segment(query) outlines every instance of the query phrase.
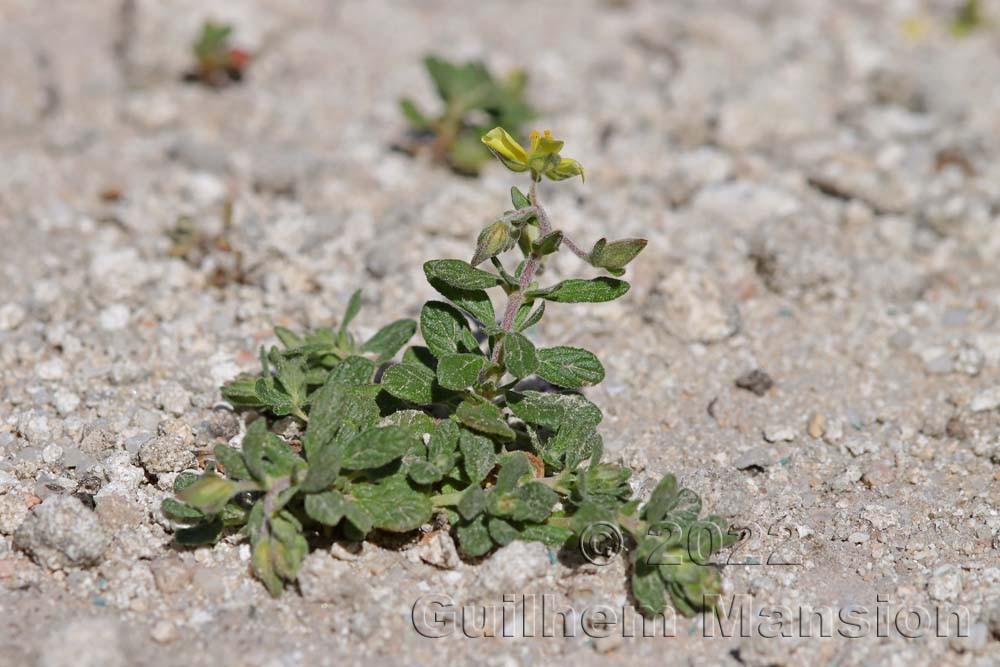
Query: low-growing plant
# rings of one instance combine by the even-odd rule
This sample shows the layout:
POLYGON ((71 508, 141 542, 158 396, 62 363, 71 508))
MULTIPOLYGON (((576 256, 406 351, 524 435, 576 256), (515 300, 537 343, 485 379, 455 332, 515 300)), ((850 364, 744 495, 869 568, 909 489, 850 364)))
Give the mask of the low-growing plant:
POLYGON ((701 518, 702 500, 667 474, 644 503, 633 497, 630 469, 602 460, 601 410, 579 391, 602 380, 606 372, 595 354, 574 346, 537 346, 529 334, 551 304, 607 302, 627 294, 630 285, 619 277, 647 243, 643 239, 599 240, 585 252, 552 223, 539 195, 539 182, 585 175, 580 163, 560 155, 564 142, 534 132, 526 149, 499 127, 484 135, 483 142, 509 169, 530 175, 528 195, 512 187, 512 207, 481 231, 471 260, 439 259, 424 263, 425 278, 445 299, 425 302, 418 321, 424 344, 407 346, 399 363, 389 363, 416 333, 418 322, 401 318, 362 342, 348 330, 362 303, 355 292, 339 327, 300 335, 279 327, 275 332, 283 347, 261 352, 262 373, 240 377, 221 390, 234 407, 258 412, 238 449, 221 443, 215 449, 215 464, 200 476, 187 472, 176 479, 177 498, 164 501, 164 513, 187 526, 175 531, 180 544, 210 544, 238 526, 251 542, 253 570, 274 596, 294 580, 312 538, 363 540, 378 532, 413 532, 436 517, 451 530, 464 557, 476 558, 515 540, 536 540, 556 548, 598 552, 616 534, 629 547, 632 591, 639 608, 648 615, 664 611, 668 598, 685 615, 709 608, 721 585, 719 569, 707 561, 712 553, 736 540, 720 517, 701 518), (540 269, 548 257, 566 249, 608 275, 539 285, 540 269), (294 418, 306 426, 300 438, 284 439, 268 428, 275 418, 294 418), (502 258, 517 247, 521 256, 513 270, 502 258), (504 307, 497 313, 489 290, 502 296, 504 307))
POLYGON ((447 165, 457 173, 475 176, 491 157, 479 139, 494 126, 504 126, 517 133, 520 126, 533 118, 536 114, 523 97, 528 77, 522 69, 513 70, 501 80, 494 77, 482 62, 472 61, 460 64, 452 63, 433 56, 424 58, 425 67, 434 84, 441 101, 441 111, 435 116, 426 114, 410 99, 402 99, 399 106, 410 125, 409 135, 399 148, 412 155, 428 151, 435 161, 447 165))
POLYGON ((989 22, 984 13, 979 0, 965 0, 962 4, 956 11, 951 24, 952 33, 957 37, 963 37, 980 28, 988 24, 989 22))
POLYGON ((251 55, 246 50, 233 47, 230 40, 234 29, 231 25, 206 21, 191 47, 195 63, 194 67, 184 74, 185 80, 196 82, 215 88, 220 88, 242 80, 251 55))

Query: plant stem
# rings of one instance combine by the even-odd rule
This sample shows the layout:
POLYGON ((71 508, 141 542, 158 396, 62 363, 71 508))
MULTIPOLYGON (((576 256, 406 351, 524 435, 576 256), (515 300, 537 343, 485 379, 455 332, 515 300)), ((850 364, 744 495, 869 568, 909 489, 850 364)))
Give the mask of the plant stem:
POLYGON ((270 488, 266 493, 263 500, 264 504, 263 508, 264 512, 265 520, 269 520, 273 512, 274 501, 279 494, 290 486, 292 482, 291 477, 287 475, 274 480, 270 488))
POLYGON ((564 233, 562 240, 562 244, 569 248, 572 252, 580 258, 589 263, 589 253, 588 253, 580 248, 564 233))
MULTIPOLYGON (((527 258, 518 283, 518 288, 508 295, 508 299, 501 323, 501 328, 504 333, 508 333, 512 330, 516 315, 524 299, 524 293, 532 281, 540 265, 540 258, 532 252, 527 258)), ((547 213, 541 205, 538 198, 536 181, 532 180, 529 192, 529 197, 538 218, 540 235, 544 236, 552 231, 547 213)), ((498 364, 502 347, 502 341, 494 347, 491 360, 498 364)))

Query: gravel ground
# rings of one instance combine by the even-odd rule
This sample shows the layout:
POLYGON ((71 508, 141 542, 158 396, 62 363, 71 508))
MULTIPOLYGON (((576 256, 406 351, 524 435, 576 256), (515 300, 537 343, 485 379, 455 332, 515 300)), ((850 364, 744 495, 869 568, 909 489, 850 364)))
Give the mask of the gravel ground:
MULTIPOLYGON (((173 665, 480 664, 893 665, 1000 665, 1000 246, 1000 2, 981 3, 994 22, 959 39, 948 30, 955 0, 692 0, 672 2, 263 2, 0 1, 0 565, 0 665, 173 665), (404 94, 433 103, 419 58, 429 50, 450 57, 484 57, 498 70, 524 64, 531 72, 530 94, 589 178, 546 190, 555 223, 587 242, 604 235, 648 237, 651 245, 630 270, 633 292, 616 304, 563 307, 538 328, 540 342, 585 344, 605 361, 608 380, 588 393, 607 413, 602 429, 609 455, 633 467, 642 488, 669 470, 702 495, 708 507, 751 530, 725 570, 726 592, 772 615, 814 607, 869 611, 864 629, 839 622, 832 638, 777 637, 768 622, 744 636, 703 636, 712 619, 677 619, 673 637, 624 637, 620 627, 562 638, 467 637, 452 625, 446 638, 427 639, 414 630, 410 611, 420 596, 447 596, 458 605, 503 606, 505 594, 552 594, 557 606, 629 608, 621 559, 602 567, 558 560, 541 545, 514 544, 478 564, 455 561, 449 541, 317 551, 306 562, 299 588, 274 602, 248 573, 248 548, 235 539, 197 550, 176 549, 159 507, 178 471, 198 466, 198 452, 240 434, 240 420, 217 406, 219 384, 255 365, 275 323, 296 329, 333 323, 353 289, 366 281, 362 334, 417 311, 428 296, 419 265, 429 257, 467 256, 478 231, 504 204, 511 177, 497 164, 473 181, 389 150, 404 128, 395 101, 404 94), (239 42, 258 54, 245 83, 218 93, 179 81, 192 35, 209 16, 234 22, 239 42), (184 217, 209 236, 220 231, 229 199, 233 201, 232 253, 212 248, 189 261, 171 256, 168 232, 184 217), (967 611, 964 636, 904 638, 895 623, 916 608, 967 611), (880 638, 876 615, 893 628, 880 638)), ((581 267, 569 256, 550 266, 553 276, 574 275, 581 267)))

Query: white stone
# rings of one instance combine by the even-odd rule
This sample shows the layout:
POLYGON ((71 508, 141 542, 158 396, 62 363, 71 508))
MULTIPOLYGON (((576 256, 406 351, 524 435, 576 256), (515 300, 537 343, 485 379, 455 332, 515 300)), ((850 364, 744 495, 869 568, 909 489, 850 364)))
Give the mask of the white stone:
POLYGON ((952 601, 956 599, 963 589, 963 585, 961 573, 954 565, 943 565, 934 571, 927 585, 927 590, 929 595, 933 600, 942 601, 952 601))
POLYGON ((37 364, 35 370, 38 377, 43 380, 59 380, 65 375, 65 365, 61 359, 55 358, 37 364))
POLYGON ((26 311, 20 304, 14 303, 7 303, 0 307, 0 331, 6 331, 15 329, 22 323, 26 316, 26 311))
POLYGON ((114 304, 100 311, 99 320, 101 328, 106 331, 116 331, 121 330, 127 327, 131 316, 131 313, 128 307, 122 304, 114 304))
POLYGON ((42 460, 47 464, 52 465, 59 461, 63 455, 63 448, 59 445, 54 443, 45 447, 42 451, 42 460))
POLYGON ((980 412, 993 410, 1000 406, 1000 386, 996 386, 985 390, 975 395, 972 400, 970 406, 971 411, 976 412, 980 412))
POLYGON ((795 429, 787 426, 773 425, 764 428, 763 436, 766 441, 773 443, 787 441, 792 441, 796 438, 797 434, 795 429))
POLYGON ((65 389, 58 389, 55 393, 53 399, 53 403, 56 409, 61 415, 65 416, 76 410, 80 403, 80 398, 74 393, 65 389))

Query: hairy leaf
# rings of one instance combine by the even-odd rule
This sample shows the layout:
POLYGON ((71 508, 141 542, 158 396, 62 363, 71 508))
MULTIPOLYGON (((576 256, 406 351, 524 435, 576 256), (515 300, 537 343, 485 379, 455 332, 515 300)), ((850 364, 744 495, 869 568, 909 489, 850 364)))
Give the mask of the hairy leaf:
POLYGON ((561 282, 554 286, 544 289, 530 291, 526 294, 530 298, 542 298, 549 301, 565 303, 594 303, 610 301, 619 298, 628 292, 630 286, 627 282, 613 278, 602 277, 590 280, 580 279, 572 279, 561 282))
POLYGON ((457 259, 430 260, 424 264, 424 271, 428 280, 437 279, 453 287, 468 290, 486 289, 500 285, 503 281, 499 276, 476 268, 463 260, 457 259))
POLYGON ((374 527, 393 532, 404 532, 416 529, 431 518, 433 510, 430 500, 426 495, 411 488, 402 476, 393 476, 378 484, 356 484, 351 489, 351 493, 357 501, 372 517, 374 527))
POLYGON ((508 426, 500 408, 493 404, 485 401, 476 403, 464 401, 457 408, 455 415, 461 424, 470 428, 499 438, 503 440, 513 440, 517 434, 508 426))
POLYGON ((363 344, 361 348, 362 352, 376 354, 376 363, 380 364, 392 359, 395 355, 412 337, 416 330, 417 323, 411 319, 400 319, 382 328, 363 344))
POLYGON ((509 333, 503 337, 503 360, 509 372, 517 378, 524 378, 534 373, 538 367, 538 360, 534 345, 524 336, 518 333, 509 333))
POLYGON ((432 354, 438 358, 446 355, 464 351, 471 352, 479 349, 476 341, 465 317, 459 310, 448 304, 437 301, 428 301, 422 309, 420 319, 421 332, 426 343, 432 354))
POLYGON ((342 466, 349 470, 360 470, 380 467, 403 456, 412 445, 414 441, 413 436, 404 429, 394 426, 367 429, 345 443, 343 451, 342 466))
POLYGON ((490 361, 480 354, 462 353, 454 353, 441 356, 437 369, 437 380, 442 387, 454 390, 462 390, 473 386, 477 383, 480 372, 490 361))
POLYGON ((336 526, 344 516, 349 500, 338 491, 332 490, 326 492, 307 495, 304 502, 304 507, 308 516, 319 523, 330 526, 336 526))
POLYGON ((526 422, 554 430, 568 422, 599 424, 603 417, 599 408, 584 397, 578 394, 567 394, 545 393, 532 391, 510 392, 507 397, 508 406, 517 417, 526 422))
POLYGON ((493 442, 487 438, 462 429, 458 445, 462 454, 464 471, 473 484, 477 484, 483 480, 495 466, 496 458, 493 442))
POLYGON ((402 363, 393 366, 386 370, 382 377, 381 385, 384 390, 396 397, 421 405, 429 404, 435 402, 435 374, 424 366, 408 363, 402 363))
POLYGON ((538 365, 536 374, 549 382, 558 386, 569 388, 578 388, 588 384, 595 384, 603 380, 605 374, 603 366, 594 354, 586 350, 565 346, 546 348, 537 351, 538 365))

